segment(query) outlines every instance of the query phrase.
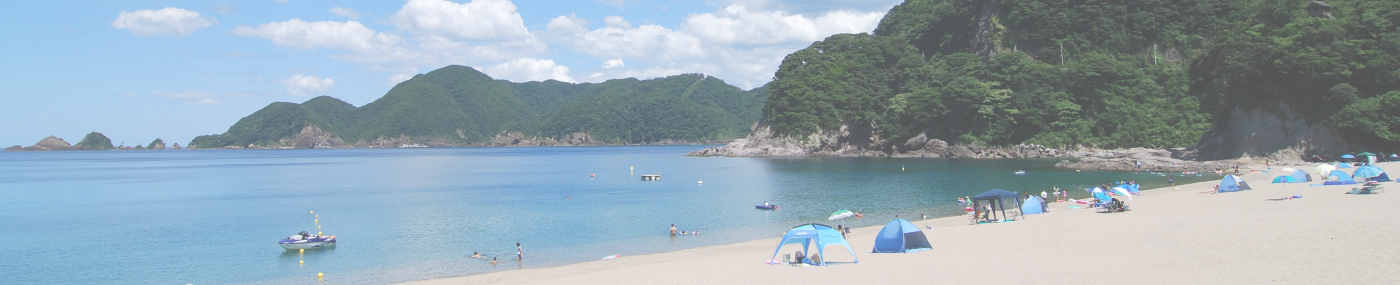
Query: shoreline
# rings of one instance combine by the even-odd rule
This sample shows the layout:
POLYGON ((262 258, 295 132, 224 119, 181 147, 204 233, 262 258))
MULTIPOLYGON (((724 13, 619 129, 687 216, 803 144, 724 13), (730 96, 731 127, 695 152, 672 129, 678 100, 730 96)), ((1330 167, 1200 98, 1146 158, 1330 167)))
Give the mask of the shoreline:
MULTIPOLYGON (((583 280, 628 284, 683 283, 767 283, 817 279, 843 282, 944 281, 977 282, 995 274, 1000 281, 1063 284, 1105 279, 1139 283, 1319 283, 1389 283, 1400 279, 1383 273, 1400 268, 1400 264, 1385 261, 1400 253, 1400 249, 1384 245, 1400 241, 1396 211, 1384 205, 1400 200, 1392 195, 1344 195, 1353 185, 1314 187, 1268 183, 1276 173, 1249 172, 1241 175, 1255 190, 1217 194, 1197 194, 1214 188, 1216 179, 1178 186, 1176 191, 1165 187, 1149 189, 1129 203, 1132 212, 1107 214, 1080 204, 1049 203, 1050 212, 1007 223, 970 225, 964 215, 910 221, 923 230, 934 249, 906 254, 876 254, 868 253, 881 226, 854 228, 848 239, 861 262, 818 267, 797 267, 764 264, 775 248, 777 236, 749 241, 547 267, 519 269, 406 282, 398 284, 550 284, 573 283, 583 280), (1301 195, 1302 199, 1270 201, 1285 195, 1301 195), (1340 240, 1369 242, 1359 244, 1333 242, 1340 240), (1004 274, 1005 269, 1014 269, 1018 274, 1004 274), (984 242, 1000 246, 981 247, 984 242), (993 267, 991 259, 1003 264, 993 267)), ((851 258, 836 246, 827 260, 847 262, 851 258)), ((1400 163, 1392 162, 1377 165, 1400 170, 1400 163)), ((786 246, 781 254, 797 250, 786 246)))

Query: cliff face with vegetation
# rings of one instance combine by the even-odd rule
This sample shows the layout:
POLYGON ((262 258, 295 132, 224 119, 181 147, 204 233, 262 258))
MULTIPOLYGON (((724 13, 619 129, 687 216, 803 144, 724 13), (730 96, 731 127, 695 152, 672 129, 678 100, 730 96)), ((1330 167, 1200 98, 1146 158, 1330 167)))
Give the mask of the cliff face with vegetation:
POLYGON ((502 145, 576 145, 682 143, 724 141, 743 136, 752 122, 758 119, 762 102, 767 101, 766 88, 744 91, 713 77, 691 74, 646 80, 622 79, 598 83, 573 84, 555 81, 516 83, 493 79, 469 67, 449 66, 413 78, 397 85, 381 98, 358 108, 332 97, 316 97, 301 104, 282 102, 274 103, 240 120, 222 134, 196 137, 189 146, 195 148, 250 147, 284 147, 307 148, 502 145))
POLYGON ((797 144, 798 155, 905 155, 934 140, 957 147, 980 146, 1008 149, 1042 146, 1059 149, 1094 148, 1194 148, 1180 153, 1182 157, 1208 159, 1267 156, 1293 159, 1314 154, 1329 156, 1362 148, 1394 152, 1400 143, 1400 9, 1400 1, 1329 1, 1332 17, 1313 17, 1305 9, 1312 1, 1292 0, 1210 1, 909 0, 893 8, 872 34, 837 34, 786 57, 777 71, 761 121, 748 137, 710 155, 741 154, 797 144))

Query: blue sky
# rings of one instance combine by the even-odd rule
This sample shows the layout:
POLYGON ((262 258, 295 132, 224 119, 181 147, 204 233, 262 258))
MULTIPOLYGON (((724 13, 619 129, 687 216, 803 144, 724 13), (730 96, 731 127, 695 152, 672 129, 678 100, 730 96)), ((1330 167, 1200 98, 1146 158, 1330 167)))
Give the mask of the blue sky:
POLYGON ((0 61, 6 68, 0 70, 0 118, 4 125, 0 145, 30 145, 51 134, 75 143, 90 131, 103 132, 116 144, 145 145, 156 138, 183 145, 197 135, 222 133, 239 119, 273 102, 300 102, 324 94, 361 106, 382 96, 394 83, 448 65, 472 66, 493 77, 518 82, 552 79, 574 82, 597 82, 625 77, 650 78, 686 73, 706 73, 748 90, 769 82, 783 56, 835 33, 870 32, 897 0, 809 1, 776 0, 641 1, 613 0, 509 1, 501 0, 317 1, 311 0, 257 0, 243 1, 8 1, 0 5, 0 30, 7 38, 0 61))

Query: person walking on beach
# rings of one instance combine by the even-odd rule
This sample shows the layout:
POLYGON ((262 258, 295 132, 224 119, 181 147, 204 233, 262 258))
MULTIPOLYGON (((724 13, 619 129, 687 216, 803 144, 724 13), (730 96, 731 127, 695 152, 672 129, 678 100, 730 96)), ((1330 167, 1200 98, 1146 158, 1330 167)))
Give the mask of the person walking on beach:
POLYGON ((1042 193, 1040 193, 1040 195, 1042 199, 1042 201, 1046 201, 1048 199, 1048 195, 1046 191, 1042 191, 1042 193))
POLYGON ((675 236, 677 233, 677 229, 674 224, 671 224, 670 229, 669 231, 671 236, 675 236))
POLYGON ((924 211, 921 210, 920 212, 921 220, 925 220, 927 219, 925 214, 924 211))
POLYGON ((517 259, 519 260, 523 260, 523 248, 522 248, 520 243, 518 241, 516 245, 517 247, 517 259))

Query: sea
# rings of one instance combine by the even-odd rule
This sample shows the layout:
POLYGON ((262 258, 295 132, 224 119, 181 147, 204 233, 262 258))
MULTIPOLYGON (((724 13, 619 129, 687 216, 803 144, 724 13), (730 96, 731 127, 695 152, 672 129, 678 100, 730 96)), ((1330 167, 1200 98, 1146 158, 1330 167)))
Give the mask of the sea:
MULTIPOLYGON (((317 273, 333 284, 379 284, 581 263, 615 255, 630 256, 780 237, 787 228, 806 223, 842 224, 855 227, 881 225, 896 217, 918 220, 921 211, 930 218, 962 214, 957 197, 974 196, 993 188, 1038 194, 1057 186, 1064 189, 1085 188, 1112 181, 1135 180, 1146 188, 1165 187, 1168 178, 1147 172, 1078 171, 1053 168, 1054 160, 995 160, 883 158, 756 158, 688 157, 683 154, 709 146, 604 146, 594 147, 434 148, 372 149, 0 152, 0 277, 5 284, 317 284, 317 273), (336 235, 339 241, 335 247, 294 253, 278 247, 277 240, 304 231, 336 235), (864 217, 832 221, 826 219, 837 210, 860 211, 864 217), (700 234, 671 237, 667 231, 671 227, 700 234), (765 202, 782 206, 776 211, 754 209, 765 202), (643 181, 643 174, 662 175, 660 180, 643 181), (518 242, 524 258, 516 260, 518 242), (472 258, 473 251, 487 258, 472 258)), ((1175 177, 1177 184, 1208 180, 1212 175, 1175 177)), ((1089 196, 1084 190, 1068 190, 1075 199, 1089 196)))

